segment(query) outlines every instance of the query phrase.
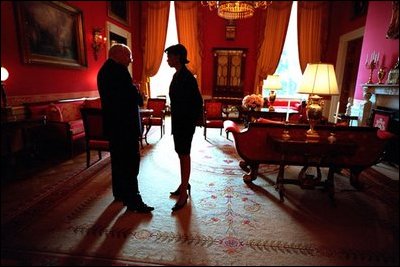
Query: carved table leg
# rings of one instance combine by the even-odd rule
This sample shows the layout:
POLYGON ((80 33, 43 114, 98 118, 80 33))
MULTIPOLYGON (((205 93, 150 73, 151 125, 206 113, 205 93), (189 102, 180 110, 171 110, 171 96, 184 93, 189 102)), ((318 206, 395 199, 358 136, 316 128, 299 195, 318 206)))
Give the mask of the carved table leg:
POLYGON ((331 200, 334 205, 334 195, 335 191, 334 184, 334 176, 335 168, 334 166, 330 166, 329 169, 327 179, 325 184, 328 192, 329 197, 331 200))
POLYGON ((284 191, 285 191, 283 183, 284 183, 284 169, 285 165, 282 161, 279 167, 279 171, 277 176, 275 188, 279 193, 280 201, 283 202, 284 202, 284 191))
POLYGON ((249 163, 242 161, 239 164, 242 169, 243 170, 247 172, 247 173, 243 175, 243 179, 245 183, 248 183, 254 181, 257 177, 258 173, 259 163, 249 163))
POLYGON ((239 162, 239 164, 240 168, 247 173, 250 172, 249 164, 246 164, 248 163, 242 160, 239 162))
POLYGON ((362 190, 363 189, 363 185, 362 184, 359 180, 359 176, 362 171, 362 169, 358 168, 351 168, 350 171, 350 184, 355 188, 358 190, 362 190))

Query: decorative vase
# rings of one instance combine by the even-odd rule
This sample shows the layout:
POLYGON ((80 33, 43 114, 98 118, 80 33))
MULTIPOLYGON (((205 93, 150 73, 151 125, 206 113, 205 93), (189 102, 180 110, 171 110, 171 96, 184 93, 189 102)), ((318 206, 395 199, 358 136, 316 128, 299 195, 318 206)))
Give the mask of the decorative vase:
POLYGON ((308 105, 307 110, 307 117, 309 122, 310 128, 306 133, 307 138, 314 139, 318 139, 319 138, 319 134, 314 130, 315 125, 319 123, 321 119, 322 116, 321 97, 317 95, 312 95, 314 96, 310 97, 311 104, 308 105))
POLYGON ((378 72, 378 84, 383 84, 383 80, 386 74, 385 70, 381 67, 378 72))

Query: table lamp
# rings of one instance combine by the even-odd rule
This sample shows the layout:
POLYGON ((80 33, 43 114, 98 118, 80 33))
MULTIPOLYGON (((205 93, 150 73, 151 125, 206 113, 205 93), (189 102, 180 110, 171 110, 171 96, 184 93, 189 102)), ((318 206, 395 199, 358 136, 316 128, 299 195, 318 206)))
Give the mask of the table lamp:
POLYGON ((9 77, 9 73, 6 68, 2 67, 1 68, 1 108, 3 108, 7 107, 7 96, 5 90, 5 82, 8 78, 9 77))
POLYGON ((310 125, 310 129, 306 132, 307 139, 318 139, 319 137, 318 133, 314 130, 314 126, 320 121, 322 117, 323 105, 322 97, 319 95, 339 95, 338 87, 335 72, 332 64, 317 63, 319 64, 308 64, 301 79, 297 92, 300 93, 309 94, 309 98, 307 104, 307 118, 310 125))
POLYGON ((269 99, 269 111, 275 111, 273 104, 276 98, 276 90, 280 90, 282 87, 281 81, 279 75, 268 75, 265 83, 263 87, 264 89, 269 90, 270 90, 269 99))

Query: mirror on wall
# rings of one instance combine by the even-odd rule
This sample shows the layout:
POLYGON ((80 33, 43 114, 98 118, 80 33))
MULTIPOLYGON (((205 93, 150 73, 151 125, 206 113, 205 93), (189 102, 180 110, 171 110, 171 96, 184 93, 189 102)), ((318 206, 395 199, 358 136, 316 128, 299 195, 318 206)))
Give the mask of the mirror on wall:
MULTIPOLYGON (((107 33, 106 31, 108 43, 107 44, 107 58, 108 56, 108 52, 111 46, 116 43, 121 43, 126 45, 132 49, 131 33, 116 25, 110 22, 107 22, 107 33)), ((129 71, 132 76, 132 64, 130 64, 128 68, 129 71)))

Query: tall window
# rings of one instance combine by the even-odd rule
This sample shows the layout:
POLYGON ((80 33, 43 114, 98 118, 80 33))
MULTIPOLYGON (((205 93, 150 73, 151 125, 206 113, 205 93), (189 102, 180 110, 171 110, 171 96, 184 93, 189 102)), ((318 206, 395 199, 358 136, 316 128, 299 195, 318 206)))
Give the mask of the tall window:
MULTIPOLYGON (((299 60, 298 48, 297 27, 297 1, 294 1, 292 7, 289 23, 288 30, 281 57, 276 70, 275 73, 280 75, 282 85, 282 89, 277 92, 277 98, 304 98, 304 95, 296 93, 297 87, 302 75, 299 60)), ((263 92, 264 96, 268 96, 269 92, 263 92)))
MULTIPOLYGON (((169 102, 168 94, 169 90, 169 86, 173 76, 176 70, 168 65, 167 61, 167 57, 166 53, 163 53, 163 57, 161 65, 156 75, 150 78, 150 85, 151 93, 150 97, 156 97, 160 95, 167 95, 167 102, 169 102)), ((178 43, 177 29, 176 24, 175 16, 174 1, 170 1, 170 10, 168 22, 167 32, 166 39, 165 48, 178 43)))

